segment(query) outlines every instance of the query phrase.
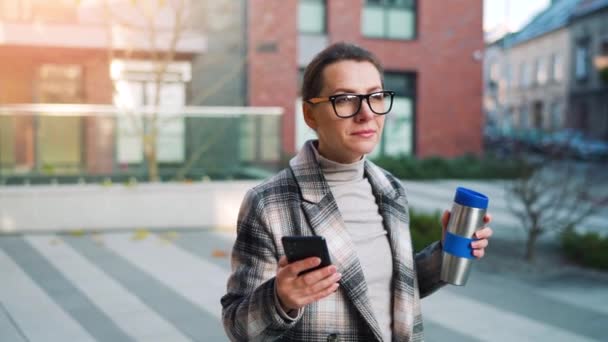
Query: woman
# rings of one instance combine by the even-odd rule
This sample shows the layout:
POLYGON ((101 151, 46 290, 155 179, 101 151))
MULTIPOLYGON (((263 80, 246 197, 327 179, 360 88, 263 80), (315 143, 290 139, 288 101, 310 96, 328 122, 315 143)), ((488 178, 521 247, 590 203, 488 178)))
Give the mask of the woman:
MULTIPOLYGON (((439 278, 441 263, 441 243, 437 241, 415 255, 412 250, 406 194, 402 184, 395 178, 366 159, 365 155, 372 151, 380 139, 386 114, 390 111, 394 93, 383 89, 382 68, 376 57, 366 50, 353 45, 341 43, 330 46, 316 56, 306 69, 302 89, 305 122, 318 134, 318 140, 307 142, 296 157, 291 160, 288 168, 248 192, 242 205, 237 224, 237 236, 232 255, 233 272, 228 282, 227 294, 222 298, 224 328, 231 339, 265 341, 274 339, 316 341, 340 340, 347 341, 419 341, 424 339, 419 300, 444 285, 439 278), (288 265, 280 238, 289 235, 319 235, 325 237, 333 264, 305 274, 301 272, 319 265, 319 258, 308 258, 288 265)), ((477 241, 472 242, 473 254, 481 258, 492 232, 489 227, 476 232, 477 241)), ((449 215, 446 211, 442 218, 444 229, 449 215)))

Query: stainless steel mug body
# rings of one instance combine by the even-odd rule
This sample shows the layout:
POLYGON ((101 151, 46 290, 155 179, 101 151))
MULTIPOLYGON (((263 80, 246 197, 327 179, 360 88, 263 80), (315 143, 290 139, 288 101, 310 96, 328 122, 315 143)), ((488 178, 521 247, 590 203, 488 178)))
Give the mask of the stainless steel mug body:
POLYGON ((464 188, 458 188, 456 197, 446 229, 446 235, 444 243, 443 261, 441 271, 441 280, 454 285, 465 285, 470 273, 471 263, 474 257, 470 245, 473 239, 473 234, 484 225, 483 219, 486 213, 487 203, 487 198, 483 195, 464 188), (469 191, 465 194, 473 193, 471 194, 480 196, 481 202, 474 200, 472 202, 467 200, 467 197, 463 202, 460 190, 469 191))

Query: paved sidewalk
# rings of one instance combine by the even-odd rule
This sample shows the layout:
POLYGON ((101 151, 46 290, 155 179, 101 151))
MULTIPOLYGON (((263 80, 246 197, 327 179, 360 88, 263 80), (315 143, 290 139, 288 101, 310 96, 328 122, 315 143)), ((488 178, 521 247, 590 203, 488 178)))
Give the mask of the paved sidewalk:
MULTIPOLYGON (((230 271, 228 254, 234 238, 233 232, 193 231, 168 232, 125 232, 78 236, 50 234, 0 237, 0 341, 45 341, 227 341, 221 326, 219 297, 224 293, 226 280, 230 271)), ((467 286, 443 288, 422 302, 428 341, 605 341, 605 328, 608 323, 608 274, 581 269, 563 262, 548 249, 540 252, 537 266, 513 267, 522 264, 516 252, 510 253, 515 244, 509 240, 498 239, 493 242, 495 253, 476 263, 467 286)))
MULTIPOLYGON (((203 230, 183 230, 172 232, 123 231, 98 234, 46 234, 0 235, 0 341, 30 342, 99 341, 227 341, 220 323, 220 300, 230 271, 228 255, 234 239, 234 232, 203 230)), ((509 211, 502 182, 454 181, 405 182, 410 207, 427 212, 450 208, 456 186, 466 186, 490 196, 490 210, 494 218, 491 225, 495 232, 486 259, 476 262, 468 284, 463 287, 448 286, 422 301, 427 341, 603 341, 608 323, 608 274, 582 269, 563 260, 556 249, 554 237, 548 234, 539 241, 537 263, 531 265, 523 262, 525 232, 509 211)), ((608 207, 584 222, 584 228, 608 234, 608 207)))

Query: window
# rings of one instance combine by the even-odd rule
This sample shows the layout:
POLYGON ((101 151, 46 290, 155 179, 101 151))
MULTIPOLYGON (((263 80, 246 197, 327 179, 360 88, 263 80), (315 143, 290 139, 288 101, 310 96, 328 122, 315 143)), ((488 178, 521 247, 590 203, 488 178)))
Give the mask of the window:
POLYGON ((413 125, 415 105, 415 87, 416 81, 415 74, 408 73, 386 72, 384 76, 385 89, 392 90, 396 92, 391 112, 386 116, 383 133, 380 143, 370 156, 372 158, 380 155, 395 156, 413 154, 413 143, 414 139, 413 132, 413 125))
POLYGON ((34 20, 38 22, 69 23, 76 23, 78 18, 77 6, 69 1, 26 0, 17 1, 13 0, 0 0, 0 21, 4 20, 9 21, 25 21, 30 22, 34 20))
POLYGON ((507 64, 505 67, 504 71, 504 75, 506 84, 507 89, 511 89, 512 85, 512 73, 511 68, 512 70, 511 64, 507 64))
POLYGON ((546 63, 544 58, 540 57, 536 60, 535 67, 535 83, 539 85, 544 85, 547 81, 548 77, 547 72, 547 68, 546 63))
POLYGON ((407 40, 415 38, 416 32, 416 0, 366 0, 362 13, 362 32, 365 37, 374 38, 399 39, 407 40))
POLYGON ((588 78, 589 70, 589 51, 588 40, 583 40, 578 42, 576 47, 575 54, 575 78, 580 81, 586 80, 588 78))
POLYGON ((528 63, 523 62, 520 66, 519 85, 523 88, 528 87, 530 84, 530 72, 529 68, 530 68, 528 63))
POLYGON ((551 56, 550 74, 549 77, 550 80, 558 82, 562 81, 564 73, 563 67, 563 60, 561 55, 556 53, 551 56))
POLYGON ((4 116, 0 115, 0 171, 8 170, 12 169, 15 163, 16 158, 15 154, 16 122, 16 118, 9 116, 4 116))
POLYGON ((551 119, 550 117, 551 123, 551 130, 556 131, 562 128, 562 111, 560 103, 556 102, 552 103, 550 111, 551 119))
POLYGON ((525 129, 529 128, 529 117, 528 108, 526 105, 522 105, 520 109, 519 114, 519 128, 521 129, 525 129))
MULTIPOLYGON (((65 116, 48 116, 43 113, 37 120, 37 142, 36 149, 38 166, 42 168, 42 172, 78 172, 82 164, 82 141, 83 137, 82 118, 65 116)), ((58 64, 44 64, 38 69, 37 102, 44 103, 84 103, 83 88, 83 76, 82 67, 78 65, 58 64)))
POLYGON ((300 0, 298 4, 298 24, 299 32, 305 34, 322 34, 326 33, 326 4, 324 0, 300 0))
POLYGON ((544 125, 543 102, 539 101, 535 101, 533 105, 532 122, 532 128, 539 130, 543 130, 544 125))
MULTIPOLYGON (((152 128, 142 126, 142 121, 132 113, 143 106, 153 106, 155 102, 156 88, 156 83, 154 79, 154 65, 151 61, 139 60, 126 61, 117 59, 112 62, 111 73, 115 81, 116 91, 113 104, 125 110, 125 115, 120 116, 117 120, 117 161, 121 164, 137 164, 143 162, 143 146, 141 135, 144 131, 152 128)), ((190 80, 190 64, 186 62, 172 62, 168 66, 162 83, 159 90, 159 105, 166 109, 158 113, 159 118, 157 142, 157 158, 160 163, 178 163, 185 161, 185 123, 183 118, 164 119, 163 116, 171 116, 171 109, 179 109, 185 105, 185 81, 190 80)))

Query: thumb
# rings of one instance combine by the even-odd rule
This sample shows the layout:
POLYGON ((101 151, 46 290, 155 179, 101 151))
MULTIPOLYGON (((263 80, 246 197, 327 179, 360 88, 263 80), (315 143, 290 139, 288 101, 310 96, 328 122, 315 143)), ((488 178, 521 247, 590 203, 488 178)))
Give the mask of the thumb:
POLYGON ((446 228, 450 217, 450 213, 451 214, 449 210, 445 210, 442 215, 441 220, 442 226, 444 231, 446 228))
POLYGON ((288 265, 287 257, 283 256, 279 259, 279 267, 284 267, 288 265))

